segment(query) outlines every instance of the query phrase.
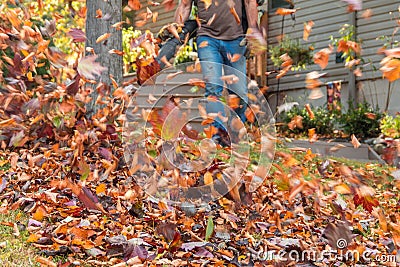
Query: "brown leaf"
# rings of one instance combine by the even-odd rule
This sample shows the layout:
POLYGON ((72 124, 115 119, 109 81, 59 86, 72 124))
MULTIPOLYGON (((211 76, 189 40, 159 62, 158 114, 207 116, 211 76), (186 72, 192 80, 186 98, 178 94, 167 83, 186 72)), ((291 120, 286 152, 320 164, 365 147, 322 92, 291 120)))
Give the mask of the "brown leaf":
POLYGON ((275 14, 284 16, 287 15, 293 14, 299 9, 292 9, 282 8, 278 8, 275 13, 275 14))
POLYGON ((321 50, 316 53, 315 54, 313 58, 314 59, 314 63, 319 65, 322 68, 320 69, 325 69, 327 66, 329 61, 329 57, 333 49, 327 48, 321 50))
POLYGON ((303 40, 307 41, 310 34, 313 26, 314 26, 314 22, 312 20, 305 23, 304 22, 303 38, 303 40))
POLYGON ((354 134, 352 134, 351 137, 351 142, 356 149, 360 147, 361 144, 360 143, 354 134))
POLYGON ((352 233, 349 227, 349 223, 346 221, 338 221, 340 222, 333 223, 329 223, 325 229, 323 233, 323 234, 328 240, 329 245, 334 249, 346 249, 350 244, 352 240, 352 233))

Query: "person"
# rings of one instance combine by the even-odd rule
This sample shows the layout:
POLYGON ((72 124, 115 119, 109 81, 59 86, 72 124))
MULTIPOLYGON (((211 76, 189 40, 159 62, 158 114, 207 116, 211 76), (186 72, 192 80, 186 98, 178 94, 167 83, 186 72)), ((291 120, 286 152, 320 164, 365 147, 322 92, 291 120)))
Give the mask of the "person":
MULTIPOLYGON (((223 79, 220 77, 238 77, 230 82, 227 81, 229 97, 238 97, 240 102, 233 109, 242 122, 246 121, 245 113, 248 101, 247 92, 246 61, 245 55, 246 47, 243 43, 246 33, 247 27, 252 33, 259 32, 257 25, 258 13, 256 0, 235 0, 217 1, 213 0, 211 1, 197 1, 197 14, 200 24, 197 30, 197 46, 203 77, 206 83, 205 97, 207 97, 206 110, 209 113, 220 113, 223 117, 225 116, 224 105, 221 101, 223 89, 223 79)), ((186 21, 189 16, 192 4, 192 0, 182 0, 177 8, 175 15, 175 22, 181 25, 186 21)), ((219 130, 214 139, 224 146, 228 145, 226 141, 227 130, 220 118, 218 116, 212 124, 219 130)))
POLYGON ((177 38, 170 32, 169 27, 174 27, 176 26, 170 24, 165 26, 161 28, 157 35, 161 42, 165 43, 161 46, 156 59, 162 69, 169 66, 168 63, 172 57, 174 57, 176 50, 178 46, 182 45, 187 35, 190 39, 195 36, 198 26, 196 21, 190 19, 184 22, 183 27, 176 27, 179 39, 177 38))

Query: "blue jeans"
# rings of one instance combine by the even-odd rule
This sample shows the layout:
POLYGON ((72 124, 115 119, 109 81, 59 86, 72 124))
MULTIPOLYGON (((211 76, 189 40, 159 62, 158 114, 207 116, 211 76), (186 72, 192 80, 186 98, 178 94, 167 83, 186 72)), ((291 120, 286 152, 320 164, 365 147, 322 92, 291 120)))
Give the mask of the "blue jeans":
MULTIPOLYGON (((246 121, 245 113, 247 106, 248 99, 247 92, 246 59, 244 55, 247 47, 239 45, 243 37, 240 37, 234 40, 220 40, 207 36, 198 36, 197 39, 198 55, 200 60, 203 76, 206 83, 206 88, 205 97, 214 96, 218 98, 222 97, 223 85, 224 83, 220 76, 232 75, 238 76, 239 80, 237 83, 227 84, 229 94, 236 94, 240 99, 240 106, 234 110, 241 120, 244 122, 246 121), (241 55, 239 59, 233 62, 231 60, 228 56, 229 53, 232 56, 236 54, 241 55)), ((208 101, 206 105, 206 109, 208 113, 216 113, 220 112, 225 117, 224 106, 220 101, 208 101)))

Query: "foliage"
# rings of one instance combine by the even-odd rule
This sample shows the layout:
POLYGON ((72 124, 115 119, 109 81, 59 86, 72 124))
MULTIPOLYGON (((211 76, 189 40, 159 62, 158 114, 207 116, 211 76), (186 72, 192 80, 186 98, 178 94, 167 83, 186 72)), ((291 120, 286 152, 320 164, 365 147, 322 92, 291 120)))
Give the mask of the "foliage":
POLYGON ((175 57, 174 61, 174 65, 176 65, 188 62, 194 62, 197 58, 197 52, 195 52, 192 46, 188 44, 184 46, 182 46, 180 47, 175 57))
POLYGON ((335 127, 335 120, 339 114, 335 112, 331 112, 325 107, 321 107, 311 108, 315 118, 310 118, 309 113, 306 108, 301 108, 295 105, 289 112, 283 113, 282 118, 282 122, 285 124, 281 130, 283 132, 287 132, 297 134, 305 133, 305 136, 308 132, 308 130, 314 128, 317 134, 325 136, 330 136, 334 133, 335 127), (301 116, 302 127, 296 127, 292 129, 288 128, 289 123, 297 116, 301 116))
POLYGON ((307 135, 309 130, 314 128, 317 135, 333 137, 337 131, 343 131, 345 135, 349 136, 352 134, 360 138, 376 137, 380 134, 379 126, 380 120, 384 115, 376 109, 371 108, 369 103, 365 102, 359 104, 355 107, 350 101, 348 110, 344 113, 337 111, 330 111, 324 107, 311 108, 314 118, 310 118, 310 114, 306 108, 301 108, 297 106, 293 107, 290 111, 286 112, 282 116, 283 127, 281 127, 281 132, 283 133, 307 135), (297 120, 295 119, 302 121, 297 123, 296 127, 289 128, 297 120))
POLYGON ((351 102, 349 102, 349 107, 346 113, 342 114, 339 118, 340 127, 342 128, 345 134, 349 135, 354 134, 356 137, 360 138, 377 137, 380 133, 379 124, 380 126, 380 120, 384 115, 380 112, 379 112, 378 108, 372 108, 369 103, 366 102, 357 104, 356 106, 351 102))
POLYGON ((306 69, 309 64, 310 66, 313 62, 313 53, 314 49, 311 45, 307 47, 301 44, 299 40, 292 40, 289 36, 285 35, 278 45, 273 45, 269 46, 269 51, 273 64, 277 67, 281 66, 284 61, 281 58, 282 55, 287 54, 293 61, 293 69, 295 70, 306 69))
POLYGON ((344 24, 340 30, 339 29, 340 38, 335 38, 332 36, 330 37, 332 45, 336 46, 337 48, 337 52, 341 52, 342 54, 341 58, 342 57, 345 61, 347 63, 356 58, 360 56, 361 50, 361 40, 357 39, 355 39, 355 29, 354 25, 344 24))
POLYGON ((387 137, 388 137, 396 139, 396 138, 400 138, 400 115, 395 116, 395 117, 389 115, 385 115, 387 116, 383 117, 380 123, 380 128, 383 134, 387 137))
POLYGON ((132 41, 142 35, 142 32, 139 30, 135 30, 131 25, 130 27, 122 29, 123 50, 124 54, 123 56, 123 60, 125 67, 125 72, 128 73, 132 71, 136 70, 136 65, 135 63, 138 56, 145 56, 146 54, 144 48, 138 46, 132 48, 131 43, 132 41))
POLYGON ((68 55, 72 56, 76 56, 75 49, 75 43, 68 38, 67 33, 70 29, 75 28, 84 29, 85 21, 85 13, 86 7, 84 1, 55 0, 33 1, 25 1, 20 1, 30 12, 31 16, 30 20, 43 27, 46 20, 49 21, 56 20, 56 31, 52 37, 55 46, 68 55))

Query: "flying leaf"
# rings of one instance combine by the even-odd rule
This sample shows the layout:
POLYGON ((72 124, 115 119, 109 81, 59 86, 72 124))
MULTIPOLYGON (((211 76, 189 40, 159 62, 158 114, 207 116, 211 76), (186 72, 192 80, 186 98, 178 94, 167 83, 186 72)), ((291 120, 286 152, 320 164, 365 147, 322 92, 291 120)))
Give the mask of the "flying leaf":
POLYGON ((314 26, 314 22, 312 20, 305 23, 304 22, 303 38, 303 40, 307 41, 310 34, 313 26, 314 26))
POLYGON ((314 54, 313 59, 314 59, 314 63, 319 65, 322 68, 320 69, 325 69, 327 66, 329 61, 329 57, 332 51, 332 49, 330 48, 327 48, 323 49, 314 54))
POLYGON ((392 58, 386 57, 381 62, 382 67, 380 69, 383 74, 383 77, 389 81, 392 82, 398 79, 400 79, 400 59, 396 58, 392 58))
POLYGON ((352 233, 349 227, 350 226, 348 222, 346 221, 340 221, 336 223, 329 223, 325 229, 323 233, 323 237, 324 235, 328 240, 329 245, 334 249, 345 249, 349 245, 352 240, 352 233))
POLYGON ((102 66, 97 62, 94 61, 97 59, 97 55, 91 55, 83 58, 80 61, 77 68, 79 74, 84 77, 88 79, 96 79, 96 76, 100 76, 103 71, 107 70, 107 68, 102 66))
POLYGON ((305 104, 305 107, 308 114, 310 118, 310 119, 314 119, 315 118, 314 113, 311 108, 310 104, 305 104))
POLYGON ((313 90, 312 88, 310 95, 309 94, 308 99, 314 100, 322 98, 325 95, 321 92, 323 91, 319 88, 314 88, 313 90))
POLYGON ((367 9, 365 10, 364 10, 362 14, 361 13, 362 18, 367 19, 372 18, 370 17, 374 14, 373 13, 371 9, 367 9))
POLYGON ((275 13, 275 14, 284 16, 287 15, 293 14, 298 10, 296 9, 292 9, 282 8, 278 8, 275 13))
POLYGON ((213 183, 213 176, 208 170, 204 175, 204 183, 205 185, 209 185, 213 183))
POLYGON ((173 0, 165 0, 160 4, 162 4, 167 12, 173 10, 175 7, 175 1, 173 0))
POLYGON ((235 8, 233 7, 231 7, 230 10, 231 13, 234 17, 237 24, 239 25, 241 24, 241 20, 238 14, 237 13, 235 8))
POLYGON ((208 41, 203 41, 199 44, 199 48, 203 48, 208 46, 208 41))
POLYGON ((362 0, 341 0, 348 3, 349 5, 348 9, 350 13, 351 12, 356 11, 361 11, 362 9, 362 0))
POLYGON ((73 42, 85 42, 87 38, 86 37, 85 33, 80 29, 76 28, 71 28, 73 29, 69 30, 68 35, 69 35, 73 38, 73 42))
POLYGON ((210 26, 212 24, 216 17, 216 13, 214 13, 212 17, 208 20, 207 25, 210 26))
POLYGON ((105 33, 103 34, 96 39, 96 43, 99 43, 104 41, 110 37, 111 35, 111 33, 105 33))
POLYGON ((361 144, 360 143, 354 134, 352 134, 351 137, 351 142, 356 149, 360 147, 361 144))
POLYGON ((364 209, 370 212, 372 212, 373 208, 379 205, 379 201, 373 196, 374 189, 367 187, 369 186, 360 186, 362 187, 356 189, 354 193, 353 201, 356 206, 362 205, 364 209))
POLYGON ((204 2, 205 9, 208 10, 208 9, 211 5, 212 4, 212 0, 202 0, 200 1, 204 2))
POLYGON ((228 60, 232 61, 230 62, 235 62, 239 60, 241 58, 241 54, 235 54, 231 55, 229 52, 227 56, 228 58, 228 60))
POLYGON ((142 5, 141 6, 140 0, 128 0, 128 6, 134 10, 138 10, 141 9, 142 5))

